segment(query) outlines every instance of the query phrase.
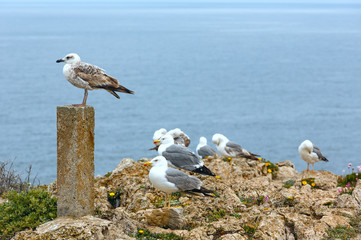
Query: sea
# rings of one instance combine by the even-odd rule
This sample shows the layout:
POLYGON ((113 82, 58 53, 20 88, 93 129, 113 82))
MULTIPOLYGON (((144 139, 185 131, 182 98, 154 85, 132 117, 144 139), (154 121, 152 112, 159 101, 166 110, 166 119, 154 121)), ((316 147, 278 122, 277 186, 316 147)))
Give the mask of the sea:
POLYGON ((190 148, 195 151, 200 136, 207 137, 209 145, 214 146, 211 140, 214 133, 221 133, 248 150, 274 162, 292 160, 298 171, 305 170, 307 165, 298 155, 298 145, 307 138, 318 146, 330 162, 315 163, 315 170, 327 170, 337 174, 350 173, 353 167, 361 165, 361 1, 349 0, 168 0, 82 1, 78 0, 0 0, 0 161, 10 161, 17 172, 25 175, 27 167, 32 166, 32 177, 36 177, 42 185, 56 181, 57 152, 56 106, 82 103, 84 91, 71 85, 62 74, 63 64, 55 61, 69 53, 78 53, 82 61, 94 64, 106 70, 108 74, 118 79, 121 84, 134 91, 135 95, 120 94, 121 98, 117 99, 104 90, 90 91, 87 104, 95 107, 95 175, 102 175, 114 169, 123 158, 141 159, 155 157, 157 152, 147 150, 153 146, 152 137, 155 130, 181 128, 191 139, 190 148))

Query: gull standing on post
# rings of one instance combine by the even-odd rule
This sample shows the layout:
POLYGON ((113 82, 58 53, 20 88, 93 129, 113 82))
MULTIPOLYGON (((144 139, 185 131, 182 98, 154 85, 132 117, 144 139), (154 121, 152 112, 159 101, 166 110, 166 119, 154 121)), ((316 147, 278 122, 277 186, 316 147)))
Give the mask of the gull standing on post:
POLYGON ((212 142, 217 145, 217 149, 223 156, 228 157, 240 157, 244 158, 257 160, 259 156, 248 151, 243 148, 238 144, 230 141, 228 138, 221 134, 216 133, 218 134, 214 134, 212 138, 212 142))
POLYGON ((208 145, 207 144, 207 139, 204 137, 200 137, 199 144, 197 146, 196 151, 200 157, 205 158, 209 156, 213 156, 217 153, 216 152, 213 148, 208 145))
POLYGON ((204 164, 203 160, 198 157, 195 153, 188 148, 182 145, 178 145, 174 143, 174 140, 172 136, 167 134, 160 139, 161 144, 158 149, 159 156, 164 156, 170 164, 176 167, 197 173, 205 175, 215 176, 204 164))
MULTIPOLYGON (((167 202, 167 196, 173 192, 182 192, 197 193, 201 193, 207 196, 212 196, 206 193, 212 193, 214 192, 204 188, 203 189, 201 180, 193 176, 190 176, 183 172, 173 168, 169 168, 167 161, 163 156, 158 156, 143 165, 153 165, 149 173, 149 178, 150 182, 154 185, 154 187, 166 192, 165 202, 164 207, 167 202)), ((171 203, 171 198, 170 196, 168 208, 171 203)))
POLYGON ((66 79, 73 85, 77 87, 85 90, 82 104, 74 104, 74 106, 86 106, 86 103, 88 94, 88 90, 101 89, 105 89, 114 96, 119 99, 119 97, 116 92, 121 92, 130 94, 134 94, 134 92, 119 84, 117 79, 107 75, 104 70, 94 65, 86 63, 81 61, 80 57, 74 53, 70 53, 63 58, 56 61, 57 63, 64 62, 66 63, 63 68, 63 73, 66 79))
POLYGON ((320 149, 309 140, 305 140, 305 141, 301 143, 298 149, 300 155, 303 160, 307 162, 307 171, 309 171, 309 165, 311 162, 312 166, 312 173, 314 170, 314 164, 319 161, 323 161, 328 162, 328 159, 322 155, 320 149))

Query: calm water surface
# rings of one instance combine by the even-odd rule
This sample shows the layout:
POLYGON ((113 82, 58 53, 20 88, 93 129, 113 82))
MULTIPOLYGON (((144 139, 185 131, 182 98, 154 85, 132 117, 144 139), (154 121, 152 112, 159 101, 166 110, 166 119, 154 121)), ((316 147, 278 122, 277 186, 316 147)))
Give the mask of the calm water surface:
POLYGON ((204 136, 210 141, 212 134, 219 132, 253 152, 273 161, 293 160, 299 172, 307 167, 299 157, 297 149, 302 140, 309 139, 319 146, 331 162, 316 164, 316 169, 329 170, 339 175, 348 163, 361 166, 361 3, 356 1, 222 1, 107 1, 100 4, 93 1, 0 1, 0 161, 15 160, 15 168, 22 172, 30 163, 42 184, 56 180, 56 106, 82 102, 83 90, 74 87, 63 78, 61 65, 54 61, 71 52, 77 52, 83 60, 100 66, 126 86, 136 92, 136 96, 124 95, 118 100, 105 91, 91 91, 87 102, 96 109, 95 144, 95 173, 102 174, 112 170, 125 157, 137 160, 143 157, 153 157, 157 153, 146 150, 152 146, 153 131, 162 127, 169 129, 179 127, 192 138, 191 148, 195 150, 199 137, 204 136))

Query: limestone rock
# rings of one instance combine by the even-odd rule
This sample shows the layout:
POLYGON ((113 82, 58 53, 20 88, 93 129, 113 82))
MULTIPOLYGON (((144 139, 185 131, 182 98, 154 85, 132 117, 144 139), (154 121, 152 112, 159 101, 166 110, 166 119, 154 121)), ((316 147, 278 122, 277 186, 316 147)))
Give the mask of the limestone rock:
POLYGON ((259 223, 258 227, 254 236, 254 238, 259 239, 266 239, 271 238, 280 239, 284 239, 286 238, 285 233, 285 221, 284 221, 282 216, 274 212, 271 212, 271 214, 263 217, 259 223))
POLYGON ((52 221, 45 223, 41 225, 34 231, 30 230, 17 233, 13 239, 14 240, 32 239, 37 240, 41 240, 45 239, 49 240, 66 239, 70 240, 85 239, 97 239, 101 240, 105 239, 110 240, 122 239, 126 240, 129 239, 133 239, 124 233, 121 228, 118 228, 115 224, 110 221, 89 216, 87 216, 80 218, 76 219, 70 218, 58 218, 52 221))
POLYGON ((154 209, 149 209, 145 211, 145 215, 147 222, 149 225, 160 226, 167 226, 172 229, 179 229, 183 228, 185 221, 183 214, 183 208, 178 207, 172 208, 174 207, 170 208, 154 209))
POLYGON ((135 163, 132 159, 128 158, 124 158, 116 167, 113 171, 112 174, 115 174, 120 172, 124 170, 125 169, 132 167, 135 163))
POLYGON ((320 221, 325 223, 330 227, 335 228, 337 225, 350 226, 349 223, 349 218, 348 218, 341 216, 333 215, 329 215, 331 216, 323 216, 320 221))
POLYGON ((294 181, 297 177, 297 173, 298 173, 294 168, 287 166, 282 166, 284 167, 279 167, 279 170, 277 175, 277 179, 281 180, 285 180, 294 179, 294 181))
POLYGON ((222 236, 221 239, 224 240, 246 240, 249 239, 245 237, 240 235, 241 234, 235 233, 233 234, 227 234, 222 236))
POLYGON ((295 169, 295 166, 292 161, 288 160, 284 161, 275 163, 280 167, 289 167, 295 169))
POLYGON ((361 209, 361 180, 359 180, 352 194, 352 196, 357 202, 360 206, 361 209))
POLYGON ((360 207, 359 203, 357 202, 356 198, 355 198, 348 194, 342 194, 337 197, 334 202, 334 206, 340 208, 346 208, 359 209, 360 207))

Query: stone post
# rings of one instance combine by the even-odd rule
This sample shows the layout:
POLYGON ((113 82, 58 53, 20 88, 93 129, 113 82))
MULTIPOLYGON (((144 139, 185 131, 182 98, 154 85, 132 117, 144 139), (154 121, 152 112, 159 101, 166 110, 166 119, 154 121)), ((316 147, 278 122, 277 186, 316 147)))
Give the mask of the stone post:
POLYGON ((66 216, 71 217, 79 217, 93 214, 94 210, 94 122, 94 108, 90 106, 81 107, 67 106, 57 106, 57 189, 58 193, 57 212, 58 217, 66 216))

